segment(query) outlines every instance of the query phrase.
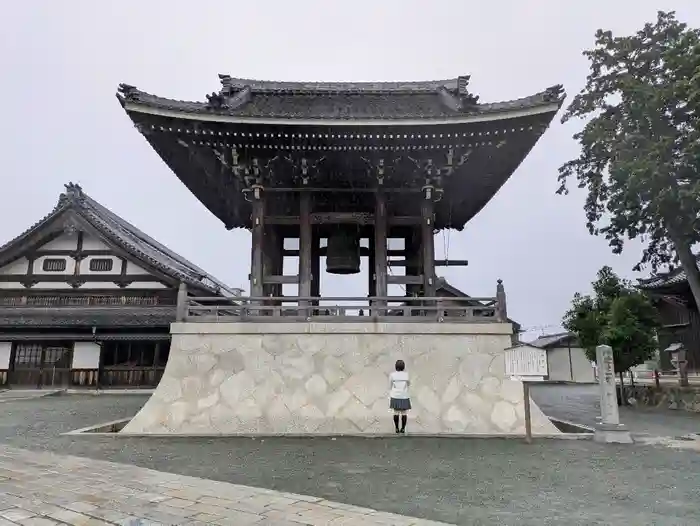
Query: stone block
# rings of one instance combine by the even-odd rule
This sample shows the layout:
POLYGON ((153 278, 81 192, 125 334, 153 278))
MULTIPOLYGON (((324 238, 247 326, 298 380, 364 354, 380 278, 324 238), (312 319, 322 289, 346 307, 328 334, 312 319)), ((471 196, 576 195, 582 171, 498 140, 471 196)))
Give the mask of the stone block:
MULTIPOLYGON (((308 323, 269 323, 173 324, 170 358, 163 379, 154 395, 121 433, 155 433, 194 434, 207 432, 225 434, 306 433, 323 434, 392 432, 393 426, 388 405, 388 376, 396 359, 403 359, 411 376, 411 396, 414 409, 410 415, 409 432, 436 434, 484 433, 519 434, 524 426, 522 383, 504 378, 504 349, 510 346, 509 324, 371 323, 354 324, 308 323)), ((535 405, 531 403, 533 433, 557 434, 557 430, 535 405)))

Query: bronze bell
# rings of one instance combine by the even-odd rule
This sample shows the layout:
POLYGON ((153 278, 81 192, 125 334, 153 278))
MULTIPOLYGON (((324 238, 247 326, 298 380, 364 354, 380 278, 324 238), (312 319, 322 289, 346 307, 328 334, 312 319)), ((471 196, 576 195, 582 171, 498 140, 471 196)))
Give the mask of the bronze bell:
POLYGON ((347 229, 339 229, 329 237, 328 242, 326 256, 326 269, 328 273, 335 274, 355 274, 360 272, 360 241, 357 233, 347 229))

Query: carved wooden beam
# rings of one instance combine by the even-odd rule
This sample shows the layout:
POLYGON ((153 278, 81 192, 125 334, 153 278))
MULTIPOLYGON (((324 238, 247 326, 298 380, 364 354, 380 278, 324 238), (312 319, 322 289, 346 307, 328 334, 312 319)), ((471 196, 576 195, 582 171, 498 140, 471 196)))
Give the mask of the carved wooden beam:
POLYGON ((299 275, 268 275, 263 278, 264 284, 295 284, 299 283, 299 275))
MULTIPOLYGON (((438 267, 468 266, 468 260, 435 260, 435 266, 438 267)), ((388 263, 390 267, 403 267, 407 266, 407 262, 405 260, 393 261, 390 260, 388 263)), ((409 266, 412 262, 408 262, 409 266)))
MULTIPOLYGON (((343 224, 374 225, 374 215, 369 213, 353 212, 332 212, 330 213, 315 213, 310 215, 312 224, 343 224)), ((421 224, 421 217, 405 216, 393 216, 388 218, 388 224, 391 226, 413 226, 421 224)), ((270 216, 265 218, 266 224, 273 225, 296 225, 300 224, 299 216, 270 216)))
POLYGON ((417 285, 423 283, 423 275, 413 276, 400 276, 388 275, 387 280, 388 284, 409 285, 417 285))

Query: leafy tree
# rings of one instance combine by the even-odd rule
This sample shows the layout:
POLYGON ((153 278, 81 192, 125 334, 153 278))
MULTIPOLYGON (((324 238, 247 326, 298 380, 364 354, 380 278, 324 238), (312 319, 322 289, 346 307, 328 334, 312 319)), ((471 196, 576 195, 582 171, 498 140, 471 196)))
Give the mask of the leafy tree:
POLYGON ((643 363, 652 357, 657 348, 656 331, 659 326, 654 307, 646 296, 638 291, 627 281, 621 279, 607 265, 598 271, 596 281, 592 283, 593 295, 574 294, 571 309, 564 315, 563 326, 576 335, 589 360, 595 361, 595 349, 597 345, 606 344, 612 346, 615 369, 619 373, 622 385, 622 374, 635 366, 643 363))
POLYGON ((646 245, 643 255, 635 270, 649 263, 655 273, 661 265, 680 263, 686 273, 696 304, 700 306, 700 274, 691 247, 700 240, 700 29, 692 29, 677 20, 674 12, 659 12, 655 23, 649 23, 633 36, 615 36, 609 31, 597 30, 594 48, 583 53, 590 60, 590 70, 585 87, 573 100, 561 122, 576 118, 587 120, 583 130, 573 136, 581 145, 581 156, 564 164, 559 171, 560 193, 568 193, 567 183, 573 176, 588 193, 584 208, 589 232, 606 237, 615 254, 622 252, 625 239, 642 238, 646 245))

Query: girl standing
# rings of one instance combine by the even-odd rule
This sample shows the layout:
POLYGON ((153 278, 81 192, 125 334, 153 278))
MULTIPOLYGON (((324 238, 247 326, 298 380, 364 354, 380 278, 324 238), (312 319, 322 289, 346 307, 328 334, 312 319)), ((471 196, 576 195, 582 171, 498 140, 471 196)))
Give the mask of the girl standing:
POLYGON ((390 409, 394 411, 393 421, 394 421, 396 433, 405 433, 407 421, 407 411, 411 409, 411 404, 409 394, 410 379, 408 374, 405 370, 405 364, 403 360, 397 360, 395 364, 395 371, 389 374, 390 386, 390 409), (401 427, 399 427, 399 416, 401 421, 401 427))

